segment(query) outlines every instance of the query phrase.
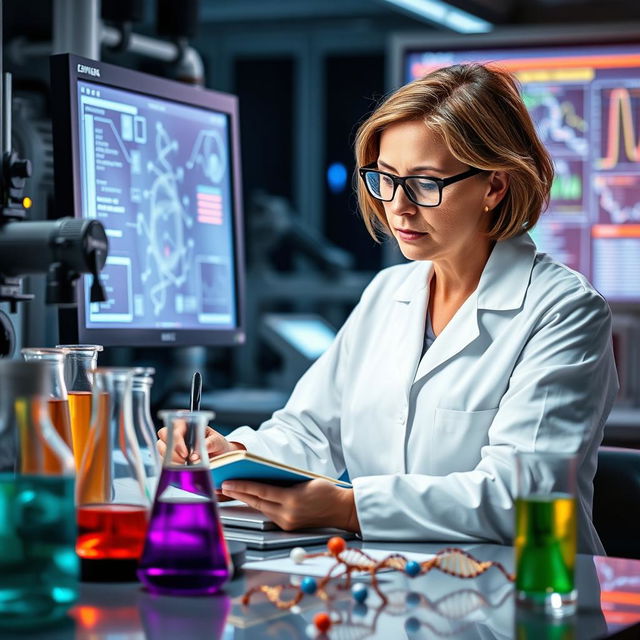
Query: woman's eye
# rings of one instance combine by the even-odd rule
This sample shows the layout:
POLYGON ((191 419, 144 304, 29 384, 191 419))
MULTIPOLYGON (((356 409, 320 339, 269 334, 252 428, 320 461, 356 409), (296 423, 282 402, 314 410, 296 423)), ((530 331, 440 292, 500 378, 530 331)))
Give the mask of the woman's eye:
POLYGON ((426 180, 428 181, 421 181, 417 184, 419 184, 419 189, 423 191, 432 191, 437 189, 437 185, 432 181, 430 180, 426 180))
POLYGON ((386 186, 390 186, 393 184, 393 180, 390 177, 382 175, 381 178, 381 182, 386 186))

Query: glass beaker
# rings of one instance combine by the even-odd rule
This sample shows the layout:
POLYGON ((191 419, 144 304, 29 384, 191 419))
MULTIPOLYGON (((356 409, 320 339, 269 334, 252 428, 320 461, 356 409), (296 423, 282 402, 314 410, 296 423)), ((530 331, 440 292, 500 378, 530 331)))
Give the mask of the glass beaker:
POLYGON ((168 428, 166 453, 153 507, 143 554, 137 576, 151 592, 181 595, 215 594, 230 577, 230 560, 219 517, 205 446, 205 427, 215 414, 208 411, 161 411, 160 415, 168 428), (189 464, 172 462, 172 453, 178 440, 193 442, 193 450, 200 455, 199 462, 189 464))
POLYGON ((105 368, 93 369, 93 385, 91 426, 78 478, 76 494, 78 529, 76 550, 82 561, 83 578, 95 580, 134 579, 137 561, 142 553, 146 531, 150 498, 142 457, 132 420, 132 381, 134 368, 105 368))
POLYGON ((577 485, 577 456, 573 454, 517 451, 515 455, 516 467, 515 553, 516 565, 516 596, 519 604, 541 609, 555 617, 569 616, 576 612, 577 594, 574 575, 575 569, 577 541, 577 509, 576 505, 577 485))
MULTIPOLYGON (((48 405, 50 420, 57 432, 68 447, 72 450, 72 438, 67 391, 64 379, 64 363, 65 353, 62 349, 40 348, 24 348, 20 351, 26 361, 43 361, 47 367, 47 374, 50 379, 48 405)), ((45 450, 45 469, 56 470, 57 459, 50 450, 45 450)))
POLYGON ((147 478, 154 478, 151 488, 155 491, 155 482, 158 478, 162 464, 160 456, 156 446, 157 438, 157 432, 151 416, 151 390, 155 369, 151 367, 141 367, 134 370, 132 385, 132 395, 134 428, 139 436, 139 443, 141 450, 147 478))
POLYGON ((49 415, 50 366, 44 362, 0 361, 0 501, 0 630, 28 629, 49 624, 63 618, 78 596, 78 561, 74 548, 76 532, 74 513, 74 467, 72 453, 52 425, 49 415))
POLYGON ((57 349, 61 349, 65 352, 64 371, 64 377, 67 390, 73 447, 73 451, 77 469, 79 472, 91 423, 91 408, 92 378, 90 371, 96 368, 98 355, 104 348, 100 345, 79 344, 77 345, 57 345, 57 349))

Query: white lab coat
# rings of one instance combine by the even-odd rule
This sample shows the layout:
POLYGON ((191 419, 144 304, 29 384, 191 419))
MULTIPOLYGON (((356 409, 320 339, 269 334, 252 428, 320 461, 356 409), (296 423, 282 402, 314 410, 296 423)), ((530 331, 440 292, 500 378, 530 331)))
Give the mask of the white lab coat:
POLYGON ((329 348, 300 379, 285 407, 277 412, 256 431, 244 426, 226 436, 255 453, 335 477, 349 470, 363 539, 438 541, 488 541, 512 544, 514 499, 514 450, 579 452, 578 482, 579 550, 586 553, 604 553, 591 521, 592 485, 604 425, 618 388, 611 341, 611 316, 607 304, 583 276, 539 253, 528 234, 496 243, 476 288, 421 359, 432 265, 428 260, 394 266, 380 272, 365 290, 360 301, 329 348))

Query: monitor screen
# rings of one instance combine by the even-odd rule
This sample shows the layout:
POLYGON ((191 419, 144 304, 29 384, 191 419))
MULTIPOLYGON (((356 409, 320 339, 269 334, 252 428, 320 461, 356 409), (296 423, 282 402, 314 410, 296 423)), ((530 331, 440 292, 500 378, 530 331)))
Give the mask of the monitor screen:
POLYGON ((523 97, 542 140, 553 157, 556 174, 552 187, 549 207, 531 233, 539 249, 587 276, 596 288, 611 302, 640 303, 640 277, 630 276, 640 273, 640 69, 640 39, 634 43, 602 44, 531 44, 524 33, 517 44, 498 46, 486 36, 483 41, 467 39, 437 46, 432 42, 422 47, 407 43, 397 57, 402 67, 402 82, 409 82, 439 67, 468 62, 492 63, 515 74, 521 84, 523 97))
POLYGON ((243 268, 240 241, 240 189, 237 102, 233 96, 197 88, 65 54, 51 58, 54 103, 60 100, 54 118, 54 141, 57 203, 76 216, 97 219, 104 225, 111 248, 102 275, 108 299, 105 303, 89 302, 89 280, 80 283, 77 319, 78 340, 112 344, 231 344, 243 341, 242 312, 243 268))

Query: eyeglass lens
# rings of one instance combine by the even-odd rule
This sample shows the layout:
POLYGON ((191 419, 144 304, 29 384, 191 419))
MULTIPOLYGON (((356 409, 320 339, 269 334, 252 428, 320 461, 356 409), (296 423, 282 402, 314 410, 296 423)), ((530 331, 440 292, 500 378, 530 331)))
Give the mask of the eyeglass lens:
MULTIPOLYGON (((439 185, 434 181, 427 178, 415 177, 409 177, 404 180, 405 190, 407 194, 416 204, 424 206, 432 206, 438 204, 440 197, 439 185)), ((365 179, 368 189, 372 196, 383 201, 392 201, 394 194, 394 180, 388 176, 374 171, 369 171, 365 173, 365 179)))

